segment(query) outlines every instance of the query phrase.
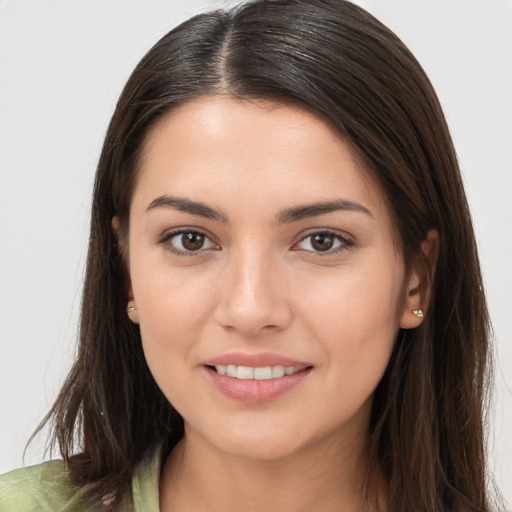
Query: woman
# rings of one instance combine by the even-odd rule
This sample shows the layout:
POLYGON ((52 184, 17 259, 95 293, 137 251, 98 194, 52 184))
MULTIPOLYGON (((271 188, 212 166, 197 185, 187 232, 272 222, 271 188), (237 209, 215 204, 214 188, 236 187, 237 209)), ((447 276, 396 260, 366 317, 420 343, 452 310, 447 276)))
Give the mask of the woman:
POLYGON ((14 472, 0 480, 0 509, 33 510, 240 510, 488 510, 481 406, 486 382, 489 325, 471 222, 451 140, 436 96, 417 61, 394 35, 361 8, 340 0, 277 0, 250 2, 232 10, 197 16, 169 33, 140 62, 123 90, 106 137, 95 184, 78 358, 49 416, 64 460, 14 472))

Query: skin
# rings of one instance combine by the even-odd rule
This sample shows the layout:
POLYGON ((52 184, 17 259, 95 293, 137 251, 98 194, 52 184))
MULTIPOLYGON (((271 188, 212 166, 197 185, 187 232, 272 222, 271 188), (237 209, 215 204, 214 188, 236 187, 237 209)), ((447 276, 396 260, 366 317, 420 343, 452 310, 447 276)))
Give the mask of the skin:
MULTIPOLYGON (((365 449, 373 392, 385 371, 399 327, 414 328, 423 321, 411 312, 421 307, 426 288, 414 270, 406 275, 404 264, 394 242, 392 221, 381 191, 362 168, 352 147, 320 119, 298 107, 261 101, 249 102, 220 96, 197 99, 162 117, 148 133, 141 167, 131 204, 128 248, 130 285, 129 305, 138 308, 129 317, 140 326, 144 351, 150 368, 161 390, 185 419, 185 437, 165 462, 160 485, 161 511, 250 511, 373 510, 363 499, 360 487, 367 468, 365 449), (204 361, 234 351, 251 354, 269 352, 308 363, 312 368, 300 384, 267 403, 249 404, 225 396, 207 379, 204 361), (338 210, 284 223, 275 221, 282 209, 340 199, 359 204, 368 211, 338 210), (165 205, 147 208, 162 195, 203 202, 226 218, 208 219, 165 205), (171 250, 182 248, 183 236, 162 238, 179 227, 205 234, 204 245, 190 255, 176 254, 171 250), (333 248, 320 252, 310 236, 329 229, 341 238, 326 236, 333 248)), ((385 501, 385 484, 376 480, 377 494, 385 501)), ((428 252, 431 240, 423 248, 428 252)))

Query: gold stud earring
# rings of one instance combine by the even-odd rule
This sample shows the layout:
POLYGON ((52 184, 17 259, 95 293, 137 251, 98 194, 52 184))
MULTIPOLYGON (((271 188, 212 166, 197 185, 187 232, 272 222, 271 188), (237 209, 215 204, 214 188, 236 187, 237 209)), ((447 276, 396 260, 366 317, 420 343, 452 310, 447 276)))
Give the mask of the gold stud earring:
POLYGON ((412 313, 416 316, 420 318, 424 316, 424 314, 422 310, 423 309, 416 309, 418 310, 413 310, 412 313))

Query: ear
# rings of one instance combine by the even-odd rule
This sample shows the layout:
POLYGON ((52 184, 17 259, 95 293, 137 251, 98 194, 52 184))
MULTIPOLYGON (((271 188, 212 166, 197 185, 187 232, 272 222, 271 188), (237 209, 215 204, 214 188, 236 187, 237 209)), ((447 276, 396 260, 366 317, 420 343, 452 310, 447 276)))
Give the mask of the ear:
POLYGON ((421 325, 428 310, 432 293, 432 289, 439 251, 439 235, 437 231, 430 230, 421 245, 421 252, 414 267, 411 272, 407 285, 404 290, 405 296, 404 304, 402 314, 400 321, 400 327, 406 329, 415 328, 421 325))
MULTIPOLYGON (((139 317, 136 305, 134 298, 132 285, 128 269, 125 266, 125 273, 127 296, 127 306, 126 311, 130 320, 138 325, 139 322, 139 317)), ((123 243, 120 240, 119 234, 120 222, 118 217, 114 216, 111 222, 113 231, 118 241, 118 247, 123 243)), ((124 252, 122 248, 121 249, 122 255, 124 260, 126 260, 124 252)))
POLYGON ((127 305, 126 312, 129 318, 133 323, 138 324, 139 324, 139 316, 135 301, 134 300, 130 300, 127 305))

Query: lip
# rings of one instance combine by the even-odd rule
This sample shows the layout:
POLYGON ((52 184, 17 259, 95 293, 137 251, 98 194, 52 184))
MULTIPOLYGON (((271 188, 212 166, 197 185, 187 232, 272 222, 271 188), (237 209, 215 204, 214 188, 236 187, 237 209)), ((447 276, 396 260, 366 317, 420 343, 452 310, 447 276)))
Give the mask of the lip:
POLYGON ((313 365, 307 362, 294 360, 285 356, 270 352, 252 353, 234 352, 232 353, 227 353, 217 357, 208 360, 202 363, 205 366, 230 365, 256 367, 276 366, 295 367, 308 367, 313 365))
POLYGON ((249 404, 256 404, 268 402, 276 399, 290 391, 303 382, 313 369, 311 364, 299 361, 277 354, 267 352, 252 354, 238 352, 230 353, 203 362, 203 368, 205 375, 210 383, 225 396, 233 400, 249 404), (240 366, 258 367, 275 366, 295 367, 304 369, 294 374, 266 380, 244 380, 218 374, 212 367, 218 365, 231 365, 240 366))

